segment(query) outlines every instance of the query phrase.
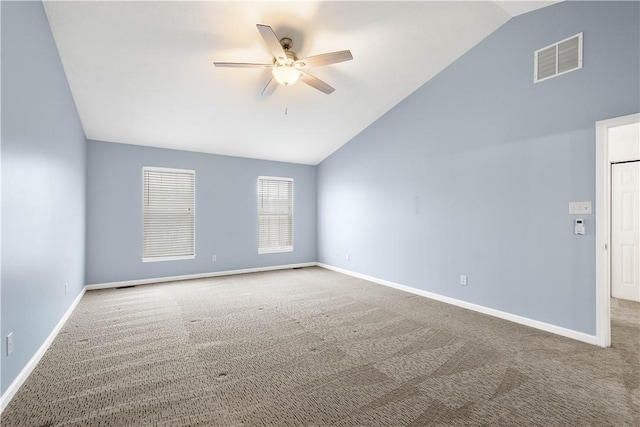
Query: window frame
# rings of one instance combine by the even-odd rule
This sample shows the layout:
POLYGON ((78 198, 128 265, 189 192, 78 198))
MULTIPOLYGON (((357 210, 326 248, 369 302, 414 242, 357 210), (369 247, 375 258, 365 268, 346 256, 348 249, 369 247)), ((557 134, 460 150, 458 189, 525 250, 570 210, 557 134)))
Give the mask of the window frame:
POLYGON ((171 261, 196 259, 196 171, 189 169, 181 169, 150 166, 143 166, 142 171, 142 256, 142 263, 153 262, 171 261), (161 256, 145 257, 144 240, 145 242, 145 171, 157 172, 178 173, 193 175, 193 204, 192 208, 193 212, 193 224, 192 231, 193 237, 192 254, 186 255, 173 255, 161 256))
POLYGON ((257 236, 258 254, 262 254, 285 253, 294 251, 294 223, 295 219, 294 210, 294 179, 287 177, 263 176, 258 176, 256 183, 257 223, 257 236), (283 246, 260 247, 260 219, 261 215, 260 210, 260 204, 261 200, 260 193, 260 180, 278 181, 285 181, 291 183, 290 201, 290 207, 289 214, 291 231, 290 229, 291 245, 283 246))

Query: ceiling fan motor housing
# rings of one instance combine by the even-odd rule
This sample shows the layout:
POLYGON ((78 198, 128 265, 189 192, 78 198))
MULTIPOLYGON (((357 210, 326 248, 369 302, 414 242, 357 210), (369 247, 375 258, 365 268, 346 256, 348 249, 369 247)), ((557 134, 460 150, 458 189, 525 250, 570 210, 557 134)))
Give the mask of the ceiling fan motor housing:
POLYGON ((280 66, 293 66, 294 62, 298 60, 298 59, 295 53, 291 51, 287 50, 285 50, 286 57, 287 57, 286 61, 279 58, 274 58, 274 64, 280 66))
POLYGON ((327 65, 354 59, 349 50, 331 52, 299 59, 295 53, 290 50, 293 44, 292 39, 288 37, 278 38, 270 26, 262 24, 255 24, 273 57, 273 62, 269 64, 255 63, 213 62, 216 67, 262 68, 271 69, 273 77, 262 92, 263 97, 271 94, 275 88, 275 83, 287 86, 293 84, 300 79, 306 84, 326 94, 332 93, 335 89, 321 80, 302 70, 310 67, 327 65))

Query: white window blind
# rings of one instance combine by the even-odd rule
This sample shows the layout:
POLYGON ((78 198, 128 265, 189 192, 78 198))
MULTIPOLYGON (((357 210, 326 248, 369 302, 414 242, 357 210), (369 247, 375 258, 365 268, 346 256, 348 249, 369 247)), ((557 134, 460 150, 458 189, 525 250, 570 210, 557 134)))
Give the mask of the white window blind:
POLYGON ((265 177, 258 177, 258 253, 286 252, 293 251, 293 180, 289 178, 265 177))
POLYGON ((195 239, 194 235, 195 221, 195 171, 149 167, 143 167, 143 262, 185 259, 191 259, 195 257, 195 239))

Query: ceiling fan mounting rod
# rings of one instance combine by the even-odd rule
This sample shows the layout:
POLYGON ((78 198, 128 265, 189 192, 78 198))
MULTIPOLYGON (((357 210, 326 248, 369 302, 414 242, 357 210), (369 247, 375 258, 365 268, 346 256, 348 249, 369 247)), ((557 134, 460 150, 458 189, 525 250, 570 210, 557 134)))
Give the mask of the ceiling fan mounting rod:
POLYGON ((282 47, 285 51, 287 51, 291 48, 293 43, 291 38, 285 37, 284 37, 280 39, 280 43, 282 47))

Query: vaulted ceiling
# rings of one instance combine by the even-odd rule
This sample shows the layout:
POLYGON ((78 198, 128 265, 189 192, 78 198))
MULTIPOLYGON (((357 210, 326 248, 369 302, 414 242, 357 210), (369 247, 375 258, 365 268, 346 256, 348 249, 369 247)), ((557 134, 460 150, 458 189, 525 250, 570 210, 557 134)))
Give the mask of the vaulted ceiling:
POLYGON ((87 138, 106 141, 316 165, 514 16, 554 3, 550 1, 439 1, 383 2, 379 1, 229 2, 89 1, 75 2, 45 1, 45 9, 87 138), (291 37, 294 51, 301 57, 347 49, 351 50, 354 60, 310 69, 311 73, 337 89, 329 96, 301 82, 286 88, 280 86, 270 97, 261 97, 261 91, 271 77, 270 70, 255 68, 215 68, 213 61, 270 63, 272 58, 255 24, 271 25, 278 37, 291 37))

